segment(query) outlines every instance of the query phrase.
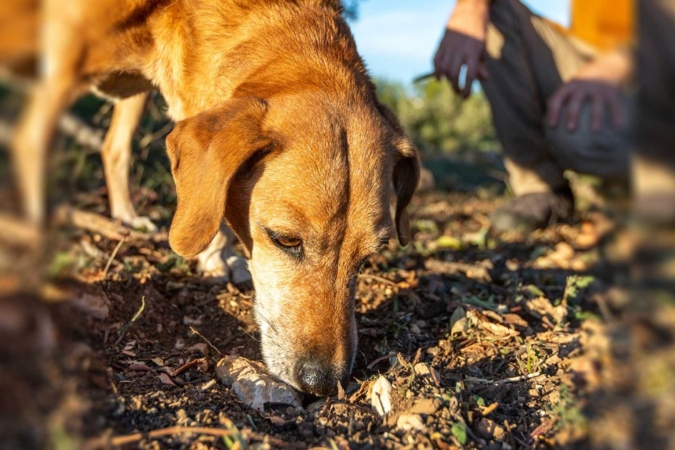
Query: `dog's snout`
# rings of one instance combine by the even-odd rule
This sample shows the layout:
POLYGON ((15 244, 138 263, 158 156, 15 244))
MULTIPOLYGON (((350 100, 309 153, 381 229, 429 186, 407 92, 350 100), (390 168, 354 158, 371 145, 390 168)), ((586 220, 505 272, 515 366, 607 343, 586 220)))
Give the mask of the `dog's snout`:
POLYGON ((337 382, 342 378, 341 374, 337 374, 331 365, 307 359, 303 359, 296 364, 295 369, 295 378, 300 389, 305 392, 320 396, 334 395, 337 390, 337 382))

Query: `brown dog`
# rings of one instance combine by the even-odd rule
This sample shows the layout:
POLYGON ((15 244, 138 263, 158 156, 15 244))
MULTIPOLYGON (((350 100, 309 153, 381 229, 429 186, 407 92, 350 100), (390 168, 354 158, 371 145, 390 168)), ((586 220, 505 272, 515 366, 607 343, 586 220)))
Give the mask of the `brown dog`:
MULTIPOLYGON (((59 0, 42 0, 41 42, 30 42, 29 33, 12 35, 13 53, 0 45, 0 58, 10 63, 39 49, 43 73, 15 139, 14 156, 29 219, 36 223, 43 221, 43 188, 45 155, 58 117, 73 98, 92 86, 108 95, 131 98, 117 105, 123 108, 139 100, 131 96, 157 87, 167 100, 170 114, 178 123, 166 141, 178 195, 178 206, 170 231, 170 245, 178 254, 191 258, 214 244, 225 219, 247 249, 256 292, 255 315, 261 329, 263 354, 270 371, 297 388, 317 394, 329 394, 351 371, 357 344, 354 311, 355 276, 363 260, 387 242, 397 228, 400 242, 408 242, 407 206, 419 181, 418 155, 394 115, 377 101, 374 87, 367 74, 337 0, 75 0, 65 4, 59 0), (392 191, 396 197, 395 222, 391 219, 389 202, 392 191)), ((36 3, 32 0, 11 0, 9 8, 22 9, 24 20, 35 28, 36 3)), ((127 141, 128 127, 118 127, 113 120, 112 140, 127 141)))

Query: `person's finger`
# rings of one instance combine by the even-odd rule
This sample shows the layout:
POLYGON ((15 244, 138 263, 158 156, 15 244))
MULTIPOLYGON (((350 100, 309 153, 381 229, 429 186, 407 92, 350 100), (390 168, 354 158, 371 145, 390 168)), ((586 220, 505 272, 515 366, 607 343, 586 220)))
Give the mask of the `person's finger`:
POLYGON ((443 74, 442 65, 442 63, 444 55, 444 50, 441 46, 441 48, 439 48, 434 58, 433 65, 434 63, 434 74, 437 80, 440 80, 443 74))
POLYGON ((466 64, 467 68, 464 87, 462 91, 462 96, 465 100, 470 96, 473 83, 477 76, 479 68, 479 63, 478 59, 474 57, 469 60, 466 64))
POLYGON ((577 128, 582 107, 587 95, 587 91, 581 86, 577 86, 575 90, 572 91, 568 101, 566 124, 568 131, 575 131, 577 128))
POLYGON ((620 95, 616 90, 612 89, 606 94, 606 99, 612 119, 613 126, 618 130, 623 130, 626 126, 626 112, 622 103, 620 95))
POLYGON ((458 54, 453 55, 452 61, 450 65, 449 73, 447 73, 448 78, 456 94, 460 94, 461 91, 459 81, 462 66, 464 62, 464 54, 458 54))
POLYGON ((449 78, 449 69, 451 62, 451 55, 442 55, 443 59, 439 59, 438 63, 435 64, 435 68, 434 73, 436 77, 439 81, 445 78, 449 78))
POLYGON ((605 98, 602 92, 596 92, 591 95, 590 127, 591 132, 599 132, 602 128, 604 120, 605 98))
POLYGON ((567 84, 562 86, 555 91, 549 99, 547 105, 547 113, 548 119, 550 126, 554 127, 558 125, 560 118, 560 113, 563 107, 567 101, 568 97, 571 92, 570 86, 571 85, 567 84))
POLYGON ((453 44, 451 35, 446 30, 446 33, 442 39, 434 58, 434 72, 438 80, 442 79, 449 71, 453 53, 454 44, 453 44))

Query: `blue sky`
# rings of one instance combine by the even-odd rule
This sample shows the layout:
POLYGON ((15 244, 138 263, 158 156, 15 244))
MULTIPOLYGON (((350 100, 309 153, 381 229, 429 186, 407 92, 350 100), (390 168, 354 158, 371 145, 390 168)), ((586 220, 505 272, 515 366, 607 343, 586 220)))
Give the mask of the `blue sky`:
MULTIPOLYGON (((410 82, 414 77, 431 71, 433 55, 440 39, 447 19, 454 6, 455 0, 363 0, 360 4, 359 19, 351 24, 360 53, 364 58, 372 75, 406 83, 410 82)), ((569 24, 569 0, 523 0, 532 10, 562 24, 569 24)))

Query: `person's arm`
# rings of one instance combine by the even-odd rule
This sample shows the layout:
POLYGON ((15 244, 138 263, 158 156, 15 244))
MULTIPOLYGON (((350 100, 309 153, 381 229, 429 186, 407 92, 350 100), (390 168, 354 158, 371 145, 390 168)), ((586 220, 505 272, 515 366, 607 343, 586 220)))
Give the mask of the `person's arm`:
POLYGON ((590 130, 595 132, 600 131, 603 125, 605 109, 609 111, 615 128, 620 129, 626 126, 626 119, 621 100, 621 89, 632 79, 633 69, 633 60, 629 51, 623 50, 618 50, 602 54, 580 69, 570 81, 562 85, 548 100, 547 116, 551 126, 556 126, 563 121, 569 131, 575 131, 578 126, 580 114, 584 103, 589 100, 591 106, 590 130), (561 111, 567 106, 566 117, 561 117, 561 111))
POLYGON ((437 78, 447 77, 456 92, 462 94, 465 99, 471 94, 471 86, 476 78, 487 79, 489 74, 483 64, 487 28, 489 21, 489 9, 491 0, 457 0, 456 6, 447 23, 446 30, 435 56, 434 61, 435 74, 437 78), (465 85, 462 89, 460 86, 460 74, 463 64, 467 68, 465 85))

